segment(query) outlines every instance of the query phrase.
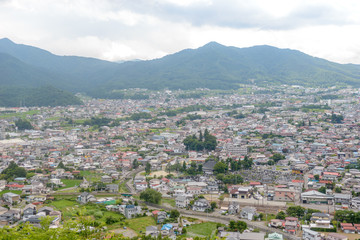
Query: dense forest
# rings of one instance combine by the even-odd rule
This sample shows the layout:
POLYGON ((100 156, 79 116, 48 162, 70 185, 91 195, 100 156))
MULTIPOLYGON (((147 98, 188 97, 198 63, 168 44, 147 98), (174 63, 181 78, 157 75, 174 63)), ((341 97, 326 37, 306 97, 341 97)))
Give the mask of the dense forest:
POLYGON ((45 86, 41 87, 34 88, 18 87, 0 87, 0 106, 11 107, 19 107, 24 106, 28 107, 35 106, 58 106, 75 105, 79 105, 83 104, 81 100, 69 92, 62 90, 56 88, 51 86, 45 86))

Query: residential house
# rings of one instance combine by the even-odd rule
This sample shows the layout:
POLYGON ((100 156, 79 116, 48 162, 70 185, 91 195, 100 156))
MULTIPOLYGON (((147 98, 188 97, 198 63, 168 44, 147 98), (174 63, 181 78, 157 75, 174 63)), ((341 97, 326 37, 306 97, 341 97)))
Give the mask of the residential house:
POLYGON ((286 232, 287 232, 291 234, 295 235, 298 228, 298 218, 294 217, 286 217, 285 220, 285 225, 284 227, 286 232))
POLYGON ((193 205, 192 210, 201 212, 205 212, 206 209, 210 208, 210 204, 209 203, 206 199, 202 198, 197 200, 196 200, 193 205))
POLYGON ((265 236, 265 233, 247 232, 239 233, 241 232, 233 232, 223 231, 220 233, 220 237, 221 239, 232 240, 236 239, 243 240, 263 240, 265 236))
POLYGON ((310 226, 312 228, 332 228, 330 215, 325 213, 317 212, 319 213, 312 213, 312 216, 310 220, 311 221, 310 226))
POLYGON ((152 212, 153 215, 157 223, 163 223, 167 217, 167 213, 163 211, 160 211, 156 210, 152 212))
POLYGON ((190 202, 188 198, 189 197, 183 196, 177 196, 175 199, 175 201, 176 207, 181 208, 186 208, 187 206, 190 202))
POLYGON ((81 193, 77 198, 77 201, 82 204, 85 204, 89 202, 95 202, 97 201, 95 197, 91 194, 87 192, 85 192, 81 193))
POLYGON ((248 199, 250 197, 251 193, 251 191, 252 187, 245 187, 238 185, 231 185, 233 186, 229 186, 228 189, 229 192, 231 197, 233 198, 248 199))
POLYGON ((7 225, 12 224, 20 220, 20 210, 10 210, 0 215, 0 225, 7 225))
POLYGON ((23 211, 23 218, 26 219, 30 216, 35 215, 36 215, 37 211, 36 210, 36 206, 32 204, 30 204, 26 206, 25 207, 23 211))
POLYGON ((269 225, 272 227, 276 228, 280 228, 284 226, 285 222, 284 220, 276 219, 271 219, 269 225))
POLYGON ((83 182, 81 182, 79 187, 82 188, 84 188, 85 189, 90 187, 90 183, 88 182, 86 178, 83 178, 83 182))
POLYGON ((252 218, 257 215, 256 210, 256 208, 255 207, 245 206, 247 207, 243 207, 240 213, 240 218, 242 218, 250 220, 250 221, 254 219, 252 218))
POLYGON ((344 235, 337 233, 328 233, 328 234, 325 238, 325 240, 348 240, 348 237, 344 235))
POLYGON ((322 238, 320 233, 309 229, 304 228, 303 230, 302 239, 305 240, 321 240, 322 238))
POLYGON ((106 191, 113 193, 115 193, 119 192, 119 185, 117 184, 110 184, 106 185, 106 191))
POLYGON ((314 190, 312 190, 310 191, 301 193, 301 199, 302 203, 306 203, 311 204, 309 203, 322 204, 332 204, 333 200, 333 196, 331 195, 324 194, 314 190))
POLYGON ((159 231, 157 226, 147 226, 146 229, 146 236, 157 237, 159 235, 160 231, 159 231))
POLYGON ((146 189, 147 187, 148 189, 148 184, 145 180, 144 182, 138 182, 134 183, 135 185, 135 189, 138 191, 142 191, 146 189))
POLYGON ((20 201, 20 195, 10 192, 6 192, 8 193, 4 193, 2 197, 3 197, 4 201, 10 204, 14 204, 20 201))
POLYGON ((0 206, 0 215, 8 211, 8 209, 4 207, 0 206))
POLYGON ((203 165, 203 169, 202 167, 204 174, 207 174, 212 175, 213 173, 213 169, 216 163, 215 161, 211 160, 207 162, 206 161, 203 165))
POLYGON ((335 204, 339 204, 350 205, 351 201, 351 194, 334 193, 334 200, 335 204))
POLYGON ((357 209, 359 209, 360 207, 360 197, 355 197, 351 199, 351 207, 357 209))
POLYGON ((281 234, 274 232, 275 233, 268 234, 268 237, 264 240, 283 240, 283 238, 282 234, 281 234))
POLYGON ((354 233, 356 232, 356 228, 354 227, 352 223, 340 223, 341 230, 345 233, 354 233))
POLYGON ((274 195, 274 200, 277 201, 295 202, 297 200, 296 197, 296 191, 293 189, 287 189, 279 188, 275 188, 274 195))
POLYGON ((106 183, 112 183, 112 178, 109 176, 105 175, 101 177, 101 182, 106 183))
POLYGON ((131 205, 127 205, 125 208, 124 214, 126 218, 130 219, 135 217, 140 214, 141 214, 141 207, 139 206, 131 205))
POLYGON ((38 212, 39 213, 43 213, 41 212, 45 213, 46 216, 50 215, 51 212, 55 210, 54 209, 50 207, 43 207, 39 209, 38 212))
POLYGON ((238 213, 239 213, 239 208, 240 208, 239 204, 235 202, 231 202, 228 207, 228 214, 230 215, 234 215, 238 213))

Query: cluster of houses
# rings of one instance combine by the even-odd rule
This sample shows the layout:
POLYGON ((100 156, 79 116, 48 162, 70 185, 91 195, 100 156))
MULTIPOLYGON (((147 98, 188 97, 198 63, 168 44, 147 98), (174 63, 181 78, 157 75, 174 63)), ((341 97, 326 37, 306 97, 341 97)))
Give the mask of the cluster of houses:
POLYGON ((12 208, 8 209, 0 206, 0 226, 11 225, 20 222, 27 222, 36 226, 40 227, 40 223, 43 217, 47 217, 47 216, 51 218, 50 228, 55 228, 59 227, 61 219, 61 212, 57 211, 50 207, 38 207, 32 204, 29 204, 22 208, 12 208))
MULTIPOLYGON (((274 94, 270 94, 260 87, 251 87, 252 94, 243 95, 235 94, 197 98, 177 98, 178 92, 170 91, 151 93, 152 98, 145 100, 87 100, 83 106, 78 106, 5 109, 21 114, 32 110, 37 113, 26 116, 35 129, 19 131, 13 122, 18 118, 11 116, 0 120, 0 172, 7 168, 11 160, 35 175, 30 178, 18 178, 10 182, 0 179, 0 190, 10 190, 21 191, 28 203, 44 202, 55 186, 62 186, 62 180, 78 178, 80 171, 95 171, 102 174, 100 181, 105 184, 103 191, 118 192, 120 187, 112 182, 118 180, 137 163, 142 164, 150 163, 152 171, 163 170, 176 164, 189 167, 192 162, 202 166, 201 176, 172 178, 164 176, 147 180, 145 176, 137 175, 133 180, 132 186, 139 192, 149 188, 154 189, 169 197, 173 197, 178 208, 190 208, 195 211, 204 212, 211 206, 208 200, 196 196, 204 194, 224 194, 224 184, 214 176, 214 161, 206 161, 210 155, 223 160, 230 158, 243 161, 245 155, 252 159, 255 165, 253 169, 237 171, 247 184, 226 186, 229 197, 237 201, 252 199, 264 199, 268 201, 326 205, 334 205, 336 209, 360 208, 360 172, 356 167, 359 158, 360 141, 358 136, 360 111, 357 89, 325 89, 305 88, 297 86, 280 86, 274 94), (186 150, 183 141, 188 135, 197 135, 206 129, 217 138, 217 148, 211 152, 186 150), (111 119, 126 119, 113 126, 99 126, 99 131, 89 131, 90 126, 79 124, 75 120, 92 119, 100 116, 111 119), (125 118, 135 113, 149 113, 153 119, 130 120, 125 118), (189 121, 187 115, 198 115, 199 119, 189 121), (178 108, 177 114, 170 114, 166 111, 178 108), (338 121, 333 117, 342 115, 343 119, 338 121), (329 94, 340 97, 325 99, 329 94), (281 155, 280 159, 274 159, 275 154, 281 155), (57 167, 61 164, 65 166, 66 170, 57 167), (177 124, 183 119, 184 124, 177 124)), ((129 203, 124 206, 111 206, 112 210, 119 211, 130 218, 142 213, 140 208, 129 203)), ((252 219, 256 213, 250 208, 241 209, 235 204, 229 204, 228 212, 240 214, 243 218, 252 219)), ((4 193, 1 202, 12 207, 20 201, 20 193, 4 193)), ((307 234, 311 235, 312 227, 327 226, 328 221, 325 216, 313 216, 307 234)), ((288 219, 277 223, 290 232, 297 231, 298 222, 288 219)), ((77 197, 78 203, 99 202, 91 193, 84 192, 77 197)), ((92 184, 85 180, 77 187, 87 189, 92 184)), ((112 200, 105 199, 100 202, 107 202, 112 200)), ((37 216, 38 212, 31 216, 37 216)))

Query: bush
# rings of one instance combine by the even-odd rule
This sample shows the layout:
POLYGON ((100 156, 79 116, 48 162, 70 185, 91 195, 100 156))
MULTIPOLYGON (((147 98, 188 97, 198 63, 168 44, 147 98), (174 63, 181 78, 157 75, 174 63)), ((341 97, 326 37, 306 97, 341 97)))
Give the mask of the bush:
POLYGON ((110 225, 119 221, 120 220, 112 216, 110 216, 106 217, 106 221, 105 219, 106 224, 110 225))
POLYGON ((99 219, 103 217, 103 213, 100 211, 98 211, 94 213, 94 217, 97 219, 99 219))

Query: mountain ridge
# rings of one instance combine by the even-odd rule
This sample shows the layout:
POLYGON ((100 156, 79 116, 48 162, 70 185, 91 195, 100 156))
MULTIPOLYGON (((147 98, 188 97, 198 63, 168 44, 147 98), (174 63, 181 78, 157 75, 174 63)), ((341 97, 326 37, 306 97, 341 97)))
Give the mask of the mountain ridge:
MULTIPOLYGON (((59 56, 42 49, 21 44, 17 44, 6 38, 0 40, 0 51, 17 59, 25 64, 24 71, 31 68, 46 75, 46 82, 55 87, 72 92, 82 92, 94 97, 108 98, 114 90, 130 88, 145 88, 157 90, 166 88, 171 89, 192 89, 197 87, 215 89, 231 89, 238 88, 239 84, 275 85, 280 84, 312 86, 319 86, 348 85, 360 87, 360 65, 354 64, 340 64, 306 54, 300 51, 291 49, 281 49, 267 45, 261 45, 243 48, 222 45, 216 42, 210 42, 196 49, 185 49, 158 59, 117 63, 91 58, 72 56, 59 56)), ((32 81, 29 75, 29 86, 39 80, 39 76, 32 81)), ((0 80, 0 86, 4 85, 5 80, 0 80)), ((21 79, 13 81, 15 86, 21 79)), ((16 74, 10 77, 16 78, 16 74)), ((0 62, 0 70, 2 66, 0 62)))

